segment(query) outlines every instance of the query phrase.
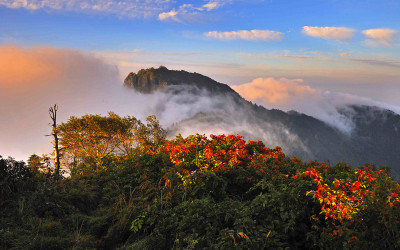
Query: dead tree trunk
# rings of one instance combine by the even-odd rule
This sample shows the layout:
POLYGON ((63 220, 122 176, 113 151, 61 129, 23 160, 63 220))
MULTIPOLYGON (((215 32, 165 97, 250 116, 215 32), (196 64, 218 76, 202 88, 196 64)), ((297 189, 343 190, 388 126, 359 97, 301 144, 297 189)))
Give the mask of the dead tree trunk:
POLYGON ((52 136, 54 137, 53 141, 54 147, 55 167, 55 174, 56 178, 58 178, 60 173, 60 156, 58 142, 57 126, 56 119, 58 107, 56 103, 54 106, 55 107, 50 107, 49 110, 49 115, 53 122, 53 124, 51 124, 52 128, 52 136))

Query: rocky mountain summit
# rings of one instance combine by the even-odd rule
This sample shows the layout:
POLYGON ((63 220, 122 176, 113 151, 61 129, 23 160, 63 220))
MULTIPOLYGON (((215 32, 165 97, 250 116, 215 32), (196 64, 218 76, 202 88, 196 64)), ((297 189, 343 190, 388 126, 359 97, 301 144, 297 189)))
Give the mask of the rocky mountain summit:
POLYGON ((218 82, 206 76, 196 73, 191 73, 181 70, 182 71, 170 70, 163 66, 157 68, 141 69, 136 73, 130 72, 124 81, 124 86, 132 88, 141 93, 150 94, 157 90, 164 90, 170 87, 175 91, 179 91, 179 86, 191 86, 193 90, 206 91, 212 95, 223 94, 230 94, 239 97, 239 95, 227 85, 218 82))

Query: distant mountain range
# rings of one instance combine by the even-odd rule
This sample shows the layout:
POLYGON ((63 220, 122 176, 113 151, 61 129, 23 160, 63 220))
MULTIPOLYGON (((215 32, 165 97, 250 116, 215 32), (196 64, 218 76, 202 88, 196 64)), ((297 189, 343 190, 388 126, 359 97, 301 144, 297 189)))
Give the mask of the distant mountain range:
POLYGON ((316 160, 333 164, 340 162, 345 162, 356 168, 367 163, 392 167, 392 174, 400 177, 400 116, 389 110, 374 106, 362 106, 352 105, 338 108, 338 112, 352 122, 353 130, 348 134, 313 117, 293 111, 286 112, 274 109, 270 110, 247 101, 227 85, 217 82, 210 78, 197 73, 191 73, 184 71, 169 70, 162 66, 158 68, 143 69, 136 73, 129 73, 123 85, 145 94, 150 94, 160 91, 185 99, 188 95, 192 96, 185 105, 190 105, 196 102, 196 99, 203 98, 213 105, 211 109, 194 113, 190 118, 178 121, 167 130, 172 135, 186 131, 196 132, 219 131, 243 135, 247 139, 260 139, 269 147, 281 146, 286 153, 291 156, 296 156, 305 161, 316 160))

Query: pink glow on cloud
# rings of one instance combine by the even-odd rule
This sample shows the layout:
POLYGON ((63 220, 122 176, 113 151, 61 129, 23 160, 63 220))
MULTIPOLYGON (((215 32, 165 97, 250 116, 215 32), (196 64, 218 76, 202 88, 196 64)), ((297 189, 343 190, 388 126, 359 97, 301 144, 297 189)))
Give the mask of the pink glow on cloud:
POLYGON ((339 40, 344 41, 348 40, 354 35, 355 31, 355 30, 350 28, 344 27, 326 27, 308 26, 304 26, 302 32, 303 30, 303 33, 309 36, 321 38, 329 40, 330 39, 335 40, 339 40))

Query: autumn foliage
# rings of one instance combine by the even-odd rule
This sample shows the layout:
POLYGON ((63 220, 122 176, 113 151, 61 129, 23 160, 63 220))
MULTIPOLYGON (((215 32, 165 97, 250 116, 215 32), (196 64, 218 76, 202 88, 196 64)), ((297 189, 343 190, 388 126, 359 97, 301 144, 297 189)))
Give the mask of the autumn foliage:
POLYGON ((295 158, 287 158, 279 147, 268 149, 261 141, 251 141, 245 142, 240 135, 211 135, 209 140, 206 136, 196 135, 185 138, 180 137, 168 142, 162 150, 167 152, 173 166, 164 178, 170 183, 170 177, 187 192, 189 186, 194 186, 204 181, 205 173, 210 172, 223 175, 233 171, 242 170, 240 174, 249 182, 257 182, 261 183, 267 179, 278 179, 294 187, 300 182, 307 181, 310 185, 310 190, 305 190, 304 197, 312 197, 316 202, 314 209, 320 212, 311 215, 309 219, 315 229, 319 228, 321 235, 325 240, 332 241, 338 240, 339 244, 356 247, 361 238, 368 240, 365 236, 378 239, 380 233, 381 241, 389 247, 397 246, 399 234, 400 185, 392 180, 388 175, 387 170, 376 170, 374 166, 368 165, 358 169, 353 169, 344 163, 340 163, 332 167, 323 163, 313 162, 306 164, 295 158), (379 225, 379 232, 372 232, 379 225))

